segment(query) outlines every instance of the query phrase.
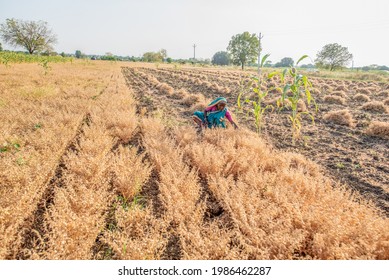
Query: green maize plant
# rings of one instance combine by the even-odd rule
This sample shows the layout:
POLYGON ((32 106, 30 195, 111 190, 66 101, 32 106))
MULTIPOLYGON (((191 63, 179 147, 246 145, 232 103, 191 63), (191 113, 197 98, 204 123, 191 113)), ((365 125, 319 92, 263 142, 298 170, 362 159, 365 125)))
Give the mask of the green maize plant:
POLYGON ((250 91, 251 87, 251 86, 253 82, 252 80, 248 81, 247 83, 242 79, 239 84, 239 93, 237 99, 237 107, 239 112, 242 112, 243 108, 242 107, 242 101, 241 101, 243 96, 250 91))
MULTIPOLYGON (((285 69, 281 72, 275 72, 268 74, 269 78, 275 75, 279 75, 281 79, 281 83, 283 84, 283 88, 280 89, 282 93, 281 97, 277 103, 278 105, 285 104, 284 100, 289 100, 291 108, 291 113, 288 117, 291 122, 292 132, 292 138, 293 144, 295 144, 295 140, 299 138, 301 133, 302 123, 301 123, 303 114, 309 116, 314 124, 314 116, 307 111, 303 112, 298 112, 298 104, 300 100, 306 99, 308 106, 312 101, 315 105, 316 112, 318 108, 317 105, 311 95, 310 90, 312 88, 312 84, 306 75, 299 74, 296 68, 292 66, 285 69), (291 77, 287 79, 289 75, 291 77)), ((306 54, 297 61, 296 66, 304 59, 308 57, 306 54)))
MULTIPOLYGON (((243 96, 244 95, 252 90, 256 94, 256 98, 252 101, 249 97, 245 99, 244 104, 251 104, 251 109, 244 108, 250 113, 254 114, 254 122, 256 129, 257 133, 260 134, 263 126, 263 117, 266 110, 275 108, 270 104, 264 107, 263 107, 262 103, 264 99, 268 94, 268 91, 262 91, 261 86, 263 82, 261 74, 257 77, 253 75, 250 80, 247 84, 241 83, 241 89, 238 96, 237 101, 237 106, 240 111, 244 110, 243 106, 241 101, 243 96), (248 87, 251 90, 247 90, 248 87)), ((262 67, 265 63, 270 54, 266 54, 261 60, 260 67, 262 67)))
MULTIPOLYGON (((248 83, 243 82, 245 81, 241 79, 240 84, 240 88, 239 93, 237 99, 237 107, 240 109, 238 110, 242 110, 242 104, 241 100, 243 96, 244 95, 249 92, 252 85, 255 80, 259 83, 257 83, 259 90, 260 88, 260 84, 262 81, 260 75, 259 78, 253 80, 252 78, 248 83)), ((271 54, 266 54, 262 59, 260 64, 261 68, 265 63, 270 55, 271 54)))
POLYGON ((256 94, 256 100, 252 100, 248 99, 245 100, 245 103, 251 103, 252 107, 251 111, 254 116, 254 121, 257 133, 260 134, 263 126, 263 117, 266 110, 270 109, 273 111, 274 107, 270 104, 264 107, 262 104, 262 102, 267 95, 268 95, 268 91, 262 91, 261 88, 261 80, 256 77, 252 77, 251 79, 258 82, 257 87, 253 87, 253 90, 256 94))

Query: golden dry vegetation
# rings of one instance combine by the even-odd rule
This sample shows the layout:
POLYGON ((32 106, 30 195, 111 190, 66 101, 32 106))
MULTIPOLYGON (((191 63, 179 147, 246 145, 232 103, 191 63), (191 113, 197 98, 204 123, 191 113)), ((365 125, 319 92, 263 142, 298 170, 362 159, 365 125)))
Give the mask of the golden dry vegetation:
MULTIPOLYGON (((160 68, 128 63, 76 62, 53 65, 46 76, 37 64, 21 64, 0 68, 0 114, 2 123, 0 145, 0 259, 385 259, 389 259, 389 224, 387 206, 378 191, 355 189, 352 180, 341 180, 343 174, 330 172, 312 151, 312 146, 301 143, 290 149, 289 132, 281 115, 270 113, 266 120, 269 129, 261 136, 253 132, 252 120, 234 111, 234 104, 230 108, 241 129, 211 130, 198 135, 189 119, 193 111, 203 108, 215 96, 224 95, 232 103, 238 92, 241 80, 248 76, 237 71, 160 68), (286 132, 279 134, 283 126, 286 132)), ((366 84, 363 93, 360 85, 346 82, 315 79, 318 102, 325 104, 336 96, 345 102, 333 102, 316 116, 318 127, 308 129, 312 138, 330 129, 341 135, 345 145, 364 137, 387 151, 387 111, 372 109, 385 104, 387 96, 375 94, 388 89, 378 84, 366 84), (353 93, 364 94, 370 98, 350 98, 353 93)), ((382 184, 377 187, 387 196, 388 191, 382 184)), ((365 150, 363 155, 367 165, 370 154, 365 150)), ((330 146, 323 145, 333 157, 330 146)), ((387 179, 388 174, 379 174, 380 178, 387 179)), ((306 104, 300 104, 301 110, 306 110, 306 104)), ((340 140, 338 149, 344 149, 340 140)), ((361 173, 362 179, 370 173, 361 173)))

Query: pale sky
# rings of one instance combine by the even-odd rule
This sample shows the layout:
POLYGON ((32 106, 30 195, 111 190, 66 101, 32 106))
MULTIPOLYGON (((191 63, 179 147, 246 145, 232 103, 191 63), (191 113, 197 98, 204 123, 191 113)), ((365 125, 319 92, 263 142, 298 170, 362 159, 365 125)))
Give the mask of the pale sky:
MULTIPOLYGON (((263 33, 263 53, 271 53, 270 59, 274 64, 284 57, 292 57, 295 61, 305 53, 314 59, 323 46, 330 43, 337 43, 348 48, 354 57, 354 66, 362 66, 374 64, 389 66, 389 0, 327 0, 323 1, 295 0, 291 1, 231 0, 110 0, 0 0, 0 23, 4 23, 6 18, 46 21, 58 38, 58 43, 53 47, 57 52, 74 53, 77 49, 87 54, 103 54, 110 52, 116 55, 142 56, 143 52, 166 49, 169 57, 176 58, 193 58, 193 44, 196 44, 196 58, 211 58, 218 51, 225 51, 232 36, 247 31, 251 33, 263 33)), ((13 49, 3 43, 3 48, 13 49)))

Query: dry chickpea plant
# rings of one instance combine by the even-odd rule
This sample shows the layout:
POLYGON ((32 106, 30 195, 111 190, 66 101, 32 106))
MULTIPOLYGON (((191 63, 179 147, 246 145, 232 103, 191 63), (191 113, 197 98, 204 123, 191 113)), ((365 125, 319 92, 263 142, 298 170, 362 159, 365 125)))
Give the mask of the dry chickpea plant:
POLYGON ((389 259, 389 201, 389 165, 387 158, 389 149, 388 84, 374 81, 338 80, 310 76, 294 68, 252 79, 254 72, 223 69, 126 62, 78 61, 18 61, 3 58, 0 79, 0 114, 1 118, 0 153, 0 259, 86 260, 117 259, 149 260, 292 259, 389 259), (229 109, 240 128, 216 129, 197 134, 191 119, 192 114, 220 95, 227 98, 229 109), (249 81, 250 87, 242 93, 242 79, 249 81), (336 103, 327 96, 339 96, 344 100, 336 103))

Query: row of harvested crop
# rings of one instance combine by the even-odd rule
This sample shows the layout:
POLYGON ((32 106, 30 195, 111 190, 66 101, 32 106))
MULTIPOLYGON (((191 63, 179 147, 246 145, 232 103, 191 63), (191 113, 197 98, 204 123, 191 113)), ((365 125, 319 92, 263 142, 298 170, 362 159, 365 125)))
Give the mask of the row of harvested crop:
MULTIPOLYGON (((61 68, 57 75, 49 79, 43 79, 36 70, 39 66, 31 64, 15 65, 10 68, 6 68, 2 74, 7 78, 0 81, 2 106, 0 116, 2 121, 0 141, 1 145, 0 160, 0 195, 1 199, 0 224, 0 259, 14 258, 25 240, 26 228, 29 228, 39 204, 51 180, 55 176, 56 168, 62 155, 76 137, 84 120, 88 99, 96 89, 87 87, 78 92, 77 102, 69 102, 72 96, 73 91, 81 87, 63 83, 61 89, 55 86, 56 82, 73 76, 75 66, 65 71, 61 68)), ((89 75, 79 74, 77 81, 84 81, 88 79, 89 75)))
POLYGON ((129 71, 133 71, 134 75, 132 81, 134 85, 144 84, 139 89, 142 93, 149 92, 149 94, 161 95, 166 97, 172 100, 172 103, 175 99, 180 105, 182 105, 187 108, 187 113, 190 114, 198 110, 204 110, 204 109, 210 101, 202 93, 196 92, 190 92, 185 88, 174 88, 166 83, 161 83, 154 75, 148 74, 137 69, 129 71), (136 79, 141 76, 141 79, 136 79))
MULTIPOLYGON (((164 73, 172 78, 170 79, 177 79, 184 82, 188 82, 193 84, 199 87, 203 87, 206 89, 205 90, 213 92, 217 94, 224 95, 228 95, 233 91, 227 86, 220 86, 218 83, 214 82, 210 83, 207 79, 203 79, 203 80, 199 77, 191 77, 187 75, 183 74, 176 74, 168 71, 164 73)), ((142 70, 151 72, 155 75, 158 75, 158 71, 154 69, 150 68, 143 68, 142 70)))
POLYGON ((137 125, 133 100, 119 75, 115 83, 110 84, 105 92, 90 111, 91 122, 84 130, 83 136, 73 151, 66 154, 64 161, 65 170, 61 178, 62 184, 56 188, 53 203, 46 216, 47 231, 44 238, 48 240, 46 250, 39 252, 41 257, 45 259, 90 259, 99 258, 100 248, 96 240, 102 231, 107 225, 107 214, 112 207, 112 203, 119 197, 129 196, 133 191, 126 184, 127 180, 132 178, 126 165, 131 157, 130 151, 122 148, 123 144, 127 143, 133 135, 137 125))

